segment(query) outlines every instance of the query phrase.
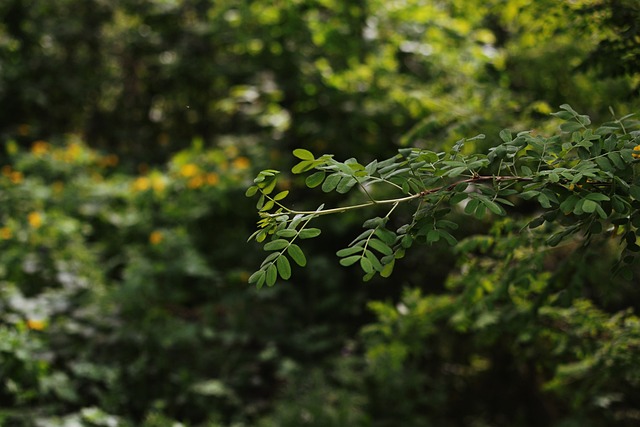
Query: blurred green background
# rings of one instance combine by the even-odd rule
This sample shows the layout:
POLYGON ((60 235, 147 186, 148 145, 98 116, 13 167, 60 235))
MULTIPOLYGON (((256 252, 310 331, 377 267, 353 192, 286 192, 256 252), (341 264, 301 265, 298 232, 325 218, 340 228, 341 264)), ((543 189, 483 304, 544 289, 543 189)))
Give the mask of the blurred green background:
MULTIPOLYGON (((500 236, 515 223, 462 219, 458 238, 471 237, 455 251, 441 244, 413 250, 388 280, 363 284, 357 271, 340 267, 334 255, 360 227, 363 219, 348 213, 323 223, 323 234, 308 251, 310 263, 289 281, 257 291, 245 283, 264 256, 256 245, 245 243, 257 220, 253 202, 243 196, 257 171, 267 167, 289 170, 293 148, 369 160, 388 157, 405 145, 442 150, 464 136, 489 135, 468 150, 487 151, 503 128, 553 133, 558 125, 548 115, 564 102, 598 122, 639 110, 640 6, 636 0, 276 0, 2 0, 0 8, 0 426, 559 426, 631 426, 640 424, 640 323, 633 313, 640 303, 638 287, 610 277, 606 251, 574 255, 573 248, 536 258, 522 242, 500 243, 500 236), (536 259, 541 266, 509 301, 485 299, 500 272, 491 262, 515 251, 521 263, 536 259), (534 314, 529 308, 541 294, 559 296, 534 314), (493 247, 480 269, 469 254, 482 253, 493 247)), ((302 196, 303 180, 291 176, 283 181, 296 205, 348 202, 348 196, 302 196)))

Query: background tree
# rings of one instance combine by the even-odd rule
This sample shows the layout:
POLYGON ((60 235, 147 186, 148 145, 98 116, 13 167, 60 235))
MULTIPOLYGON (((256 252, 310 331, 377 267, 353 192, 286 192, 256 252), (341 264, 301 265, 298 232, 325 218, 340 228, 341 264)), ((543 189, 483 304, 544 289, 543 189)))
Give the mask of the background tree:
MULTIPOLYGON (((275 3, 192 0, 68 0, 53 2, 13 0, 0 2, 0 134, 4 149, 0 155, 0 335, 0 417, 6 425, 298 425, 572 425, 632 425, 637 391, 633 357, 637 295, 631 282, 608 275, 617 244, 605 238, 574 256, 573 243, 540 252, 537 248, 551 230, 551 221, 535 230, 536 239, 515 233, 541 209, 540 194, 505 208, 513 222, 499 218, 480 200, 470 216, 452 209, 449 220, 460 226, 447 232, 461 243, 452 250, 444 234, 425 251, 409 250, 386 282, 376 277, 362 286, 360 270, 336 266, 335 252, 348 246, 364 219, 354 211, 315 222, 323 234, 303 245, 307 265, 276 286, 256 290, 245 283, 266 253, 245 243, 256 222, 254 202, 243 196, 256 174, 268 167, 288 172, 295 164, 289 153, 296 148, 335 155, 336 162, 356 157, 362 165, 395 156, 399 149, 449 153, 458 141, 483 132, 489 137, 466 142, 459 155, 487 159, 504 128, 542 138, 557 134, 563 118, 547 116, 565 102, 593 121, 593 130, 611 120, 610 105, 619 119, 638 110, 636 73, 599 75, 594 56, 604 41, 631 34, 633 19, 619 21, 613 16, 635 16, 636 4, 583 2, 461 1, 414 2, 302 0, 275 3), (531 259, 531 271, 515 271, 500 260, 507 256, 531 259), (528 278, 507 295, 495 292, 514 273, 528 278)), ((304 177, 284 172, 273 195, 288 190, 287 206, 297 210, 362 202, 359 191, 306 194, 304 177)), ((633 216, 633 196, 616 187, 607 200, 591 200, 607 214, 618 213, 612 195, 619 195, 633 216)), ((395 209, 389 228, 411 221, 412 206, 395 209)), ((576 182, 572 192, 585 200, 591 184, 576 182)), ((586 215, 606 224, 591 202, 586 215)), ((624 171, 607 155, 614 176, 624 171)), ((626 53, 607 62, 629 61, 626 53)))

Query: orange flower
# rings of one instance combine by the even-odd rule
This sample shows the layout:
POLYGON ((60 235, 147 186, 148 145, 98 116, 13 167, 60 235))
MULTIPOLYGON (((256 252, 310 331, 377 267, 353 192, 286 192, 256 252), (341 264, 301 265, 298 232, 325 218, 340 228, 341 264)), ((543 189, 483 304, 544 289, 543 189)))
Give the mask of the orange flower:
POLYGON ((40 320, 30 319, 28 319, 26 323, 28 328, 32 330, 42 331, 46 326, 44 321, 40 320))
POLYGON ((234 160, 232 164, 235 169, 237 169, 241 170, 249 168, 249 167, 251 163, 249 159, 246 157, 242 156, 235 159, 234 160))
POLYGON ((200 187, 204 184, 204 179, 202 175, 198 175, 190 179, 187 184, 187 187, 191 189, 196 189, 200 187))
POLYGON ((31 150, 32 153, 37 156, 42 155, 48 152, 49 148, 49 144, 45 141, 39 140, 33 143, 31 150))
POLYGON ((22 172, 16 171, 12 171, 9 176, 9 178, 13 184, 17 184, 21 183, 23 179, 23 175, 22 172))
POLYGON ((206 174, 206 180, 208 185, 213 186, 219 183, 219 176, 217 173, 213 172, 206 174))
POLYGON ((153 245, 157 245, 162 242, 164 238, 163 234, 159 231, 158 232, 157 230, 152 232, 149 236, 149 242, 153 245))
POLYGON ((633 148, 634 153, 632 153, 632 156, 635 158, 640 158, 640 145, 638 145, 633 148))
POLYGON ((32 228, 36 229, 41 227, 43 222, 42 216, 37 212, 33 212, 29 213, 27 218, 29 223, 32 228))
POLYGON ((10 228, 6 227, 2 227, 1 229, 0 227, 0 239, 5 240, 7 240, 11 238, 12 236, 12 232, 10 228))

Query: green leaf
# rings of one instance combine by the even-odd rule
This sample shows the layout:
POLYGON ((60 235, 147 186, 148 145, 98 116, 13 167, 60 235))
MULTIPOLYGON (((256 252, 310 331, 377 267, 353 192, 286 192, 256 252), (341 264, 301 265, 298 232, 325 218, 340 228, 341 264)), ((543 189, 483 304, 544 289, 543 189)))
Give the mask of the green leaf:
POLYGON ((287 250, 287 251, 289 255, 299 266, 304 267, 306 264, 306 258, 303 252, 298 245, 291 243, 287 250))
POLYGON ((350 176, 347 176, 342 178, 337 186, 336 191, 341 194, 345 194, 346 193, 357 183, 356 179, 350 176))
POLYGON ((261 184, 257 186, 262 189, 262 193, 266 195, 270 194, 275 188, 277 181, 276 179, 273 179, 269 181, 264 183, 264 185, 261 184))
POLYGON ((272 264, 267 268, 266 273, 266 284, 269 286, 273 286, 275 283, 277 279, 277 270, 276 265, 272 264))
POLYGON ((636 185, 632 185, 629 189, 630 195, 636 200, 640 201, 640 186, 636 185))
POLYGON ((570 113, 566 111, 561 111, 553 113, 550 114, 561 119, 565 120, 569 120, 573 118, 574 116, 570 113))
POLYGON ((569 112, 574 116, 576 116, 579 114, 568 104, 564 104, 560 105, 560 108, 569 112))
POLYGON ((386 229, 387 228, 376 228, 375 233, 382 241, 388 245, 392 245, 395 243, 396 239, 396 234, 391 231, 386 229))
POLYGON ((265 271, 261 269, 255 272, 249 277, 248 282, 249 283, 251 284, 256 283, 260 280, 258 279, 263 279, 264 281, 265 271))
POLYGON ((585 199, 582 206, 583 211, 587 213, 591 213, 595 212, 597 206, 599 206, 597 203, 591 200, 587 199, 585 199))
POLYGON ((401 242, 401 246, 406 249, 406 248, 410 248, 412 245, 414 240, 412 236, 408 234, 407 234, 402 238, 401 242))
POLYGON ((267 200, 264 204, 259 210, 263 212, 268 211, 274 207, 275 203, 273 200, 267 200))
POLYGON ((580 200, 577 196, 573 195, 571 195, 565 199, 559 206, 561 211, 566 214, 571 213, 579 200, 580 200))
POLYGON ((318 171, 311 175, 306 178, 305 183, 309 188, 314 188, 318 186, 324 181, 326 174, 324 171, 318 171))
POLYGON ((360 260, 360 265, 363 271, 368 274, 374 272, 374 268, 371 262, 368 258, 364 257, 363 256, 360 260))
POLYGON ((288 259, 283 255, 282 255, 276 260, 276 264, 278 272, 283 279, 288 280, 291 276, 291 267, 288 259))
POLYGON ((289 190, 284 190, 275 195, 273 198, 276 201, 284 199, 289 193, 289 190))
POLYGON ((527 200, 529 200, 533 198, 533 197, 537 197, 540 193, 540 191, 534 190, 530 190, 524 192, 519 195, 522 199, 527 200))
POLYGON ((540 193, 537 199, 540 204, 542 207, 547 209, 551 207, 551 204, 549 199, 548 196, 543 193, 540 193))
POLYGON ((479 219, 483 219, 486 213, 486 206, 483 204, 479 204, 474 213, 474 216, 479 219))
POLYGON ((322 185, 322 188, 323 192, 330 192, 334 190, 340 182, 342 178, 342 177, 339 173, 335 173, 328 176, 322 185))
POLYGON ((293 155, 298 158, 302 160, 306 160, 313 161, 315 160, 315 158, 311 152, 305 149, 298 148, 298 149, 293 150, 293 155))
POLYGON ((257 192, 258 191, 258 187, 254 185, 246 189, 245 195, 246 197, 250 197, 254 196, 257 192))
POLYGON ((344 258, 342 258, 339 262, 341 265, 347 267, 352 265, 359 261, 362 257, 359 255, 353 255, 355 256, 351 256, 344 258))
POLYGON ((375 271, 380 271, 384 268, 378 259, 372 251, 367 250, 366 252, 365 250, 365 255, 367 258, 371 263, 375 271))
POLYGON ((450 246, 455 246, 457 242, 457 239, 454 237, 448 232, 444 230, 439 230, 440 235, 445 239, 450 246))
POLYGON ((370 239, 368 245, 369 243, 369 246, 378 251, 384 255, 389 255, 393 254, 393 250, 382 241, 377 239, 370 239))
POLYGON ((580 130, 584 128, 583 125, 577 122, 566 122, 561 124, 560 129, 564 132, 572 132, 580 130))
POLYGON ((307 228, 309 229, 304 229, 300 231, 299 237, 302 239, 307 239, 316 237, 321 234, 321 230, 317 228, 307 228))
POLYGON ((287 240, 283 239, 278 239, 269 242, 264 245, 264 250, 269 251, 280 250, 286 248, 289 243, 287 240))
POLYGON ((609 172, 614 171, 614 168, 609 160, 605 157, 599 157, 595 159, 595 163, 603 170, 606 172, 609 172))
POLYGON ((303 173, 308 171, 314 168, 315 167, 315 163, 313 161, 303 160, 291 168, 292 173, 297 174, 303 173))
POLYGON ((372 234, 373 234, 374 230, 373 229, 369 229, 367 230, 366 230, 356 237, 349 245, 350 246, 351 246, 368 237, 372 234))
POLYGON ((360 246, 352 246, 354 247, 345 248, 340 250, 336 252, 336 255, 340 257, 344 257, 358 253, 362 252, 363 248, 360 246))
POLYGON ((476 210, 480 203, 479 200, 475 199, 471 199, 466 205, 464 209, 465 213, 470 215, 471 214, 476 210))
POLYGON ((446 173, 447 176, 452 177, 456 177, 458 176, 467 170, 467 167, 454 167, 446 173))
POLYGON ((609 197, 603 194, 599 193, 591 193, 585 196, 585 198, 589 200, 592 200, 597 202, 604 201, 609 201, 610 199, 609 197))
POLYGON ((441 236, 440 237, 440 232, 437 230, 430 230, 427 234, 427 242, 429 243, 433 243, 439 241, 441 236))
POLYGON ((511 131, 507 129, 503 129, 499 134, 500 138, 506 143, 511 142, 513 138, 512 137, 511 131))
POLYGON ((616 166, 615 167, 621 170, 625 168, 626 166, 619 152, 611 152, 607 154, 607 155, 612 163, 616 166))
POLYGON ((297 231, 294 229, 282 229, 284 230, 280 230, 275 233, 277 237, 289 238, 293 237, 297 235, 297 231))
POLYGON ((367 220, 363 223, 362 227, 365 228, 377 228, 385 224, 385 219, 384 219, 380 217, 376 217, 367 220))
POLYGON ((261 268, 265 266, 274 260, 281 255, 279 252, 273 252, 267 256, 263 261, 261 265, 261 268))
POLYGON ((385 278, 389 278, 392 273, 395 263, 395 259, 393 259, 388 263, 384 265, 382 270, 380 271, 380 275, 385 278))
POLYGON ((499 205, 496 203, 490 200, 482 199, 482 202, 489 210, 490 211, 496 215, 498 215, 502 216, 506 214, 505 210, 499 205))
POLYGON ((528 228, 533 229, 538 227, 542 225, 545 221, 544 217, 543 216, 539 216, 531 221, 528 225, 528 228))

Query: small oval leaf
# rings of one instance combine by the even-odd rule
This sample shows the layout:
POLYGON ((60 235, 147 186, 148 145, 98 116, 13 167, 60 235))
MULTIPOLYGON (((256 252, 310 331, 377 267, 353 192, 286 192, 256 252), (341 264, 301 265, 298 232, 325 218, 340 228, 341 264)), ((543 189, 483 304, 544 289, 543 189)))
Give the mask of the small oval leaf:
POLYGON ((311 152, 305 149, 298 148, 298 149, 293 150, 293 155, 298 158, 302 160, 308 160, 312 161, 316 159, 315 158, 311 152))
POLYGON ((306 258, 303 252, 298 245, 294 244, 290 244, 290 245, 287 250, 287 252, 289 255, 299 266, 304 267, 306 264, 306 258))
POLYGON ((276 264, 278 272, 283 279, 288 280, 291 276, 291 267, 288 259, 283 255, 282 255, 276 260, 276 264))
POLYGON ((264 246, 264 250, 269 251, 284 249, 290 243, 286 240, 284 239, 276 239, 265 244, 264 246))

